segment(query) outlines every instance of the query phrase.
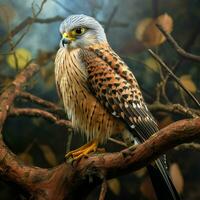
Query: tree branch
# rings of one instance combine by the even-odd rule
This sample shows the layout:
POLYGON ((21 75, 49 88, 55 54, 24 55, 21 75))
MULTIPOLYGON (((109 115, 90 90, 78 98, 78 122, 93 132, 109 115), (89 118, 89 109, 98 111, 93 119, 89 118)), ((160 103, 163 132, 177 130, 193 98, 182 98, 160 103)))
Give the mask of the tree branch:
POLYGON ((198 107, 199 108, 200 108, 200 104, 199 102, 190 91, 188 91, 185 87, 180 81, 178 78, 170 69, 162 60, 161 58, 150 49, 148 50, 149 52, 156 61, 158 61, 159 64, 166 70, 167 70, 167 71, 178 84, 191 98, 198 107))
POLYGON ((157 132, 155 135, 142 144, 136 146, 136 148, 132 151, 126 149, 120 152, 114 153, 109 153, 102 155, 96 156, 92 156, 87 159, 82 159, 77 167, 78 170, 83 171, 86 166, 90 166, 97 169, 97 171, 102 169, 106 170, 107 178, 112 178, 129 172, 133 170, 136 170, 146 165, 150 162, 158 157, 168 150, 182 143, 189 142, 195 139, 200 138, 200 118, 189 120, 182 120, 174 123, 157 132))
POLYGON ((67 120, 61 119, 60 119, 56 116, 51 113, 40 109, 34 108, 11 108, 9 114, 9 116, 18 116, 20 115, 34 117, 41 117, 48 120, 48 121, 53 122, 58 125, 68 127, 66 128, 71 127, 71 122, 67 120))
POLYGON ((163 111, 171 113, 180 114, 184 115, 188 117, 196 117, 200 116, 200 110, 193 109, 189 108, 185 108, 185 107, 179 104, 163 104, 159 102, 154 102, 153 104, 149 105, 148 104, 148 108, 153 112, 158 111, 163 111))
POLYGON ((63 21, 61 20, 65 19, 60 16, 55 16, 55 17, 44 19, 29 17, 28 17, 23 21, 19 24, 12 30, 11 31, 8 36, 1 41, 0 46, 0 47, 4 45, 5 43, 9 41, 10 37, 11 38, 21 31, 28 25, 30 25, 34 23, 50 23, 59 21, 63 21))
POLYGON ((55 199, 59 200, 64 199, 76 199, 77 195, 83 199, 94 188, 92 187, 99 185, 102 179, 102 170, 104 175, 106 174, 107 179, 129 173, 131 171, 136 170, 146 165, 154 159, 155 159, 168 150, 183 142, 189 142, 196 138, 200 138, 200 118, 196 119, 179 121, 168 126, 160 131, 150 138, 144 143, 137 146, 134 150, 126 149, 120 152, 92 155, 77 162, 77 161, 71 164, 68 163, 62 164, 54 168, 48 170, 35 167, 28 167, 21 164, 17 159, 0 140, 0 160, 1 158, 0 167, 0 172, 3 177, 18 184, 24 188, 30 193, 32 194, 35 199, 46 199, 50 200, 55 199), (82 191, 78 189, 82 187, 82 191))
POLYGON ((63 108, 60 107, 54 103, 51 102, 43 99, 30 93, 22 91, 20 91, 18 95, 19 97, 24 98, 31 101, 32 102, 38 104, 38 105, 43 106, 47 108, 52 112, 56 113, 60 113, 60 112, 64 113, 63 108))
MULTIPOLYGON (((39 18, 31 17, 30 16, 28 17, 23 21, 19 24, 13 29, 10 31, 9 35, 6 36, 0 43, 0 47, 2 47, 5 43, 9 41, 10 39, 11 38, 17 34, 25 28, 28 26, 26 25, 32 25, 34 23, 45 24, 52 23, 56 22, 63 21, 65 18, 61 16, 57 16, 50 18, 43 19, 39 18)), ((117 27, 126 27, 128 24, 120 22, 114 22, 110 24, 112 25, 110 26, 117 27)), ((106 24, 106 22, 101 22, 102 24, 106 24)))
POLYGON ((0 99, 0 132, 1 134, 2 127, 5 120, 7 116, 9 110, 14 100, 21 88, 32 76, 32 75, 38 71, 39 71, 39 66, 35 64, 31 63, 29 66, 18 75, 17 75, 15 79, 9 87, 1 94, 0 99))
POLYGON ((100 200, 104 200, 106 195, 107 189, 107 183, 105 179, 104 179, 102 183, 101 188, 99 199, 100 200))
POLYGON ((192 61, 200 62, 200 56, 195 55, 187 52, 182 48, 179 45, 175 40, 170 34, 166 32, 160 24, 156 24, 156 25, 158 28, 167 39, 167 40, 176 51, 179 55, 187 59, 194 60, 192 61))
POLYGON ((175 150, 186 150, 186 149, 198 151, 199 153, 200 149, 200 144, 198 143, 193 142, 189 143, 184 143, 176 147, 175 146, 175 150))

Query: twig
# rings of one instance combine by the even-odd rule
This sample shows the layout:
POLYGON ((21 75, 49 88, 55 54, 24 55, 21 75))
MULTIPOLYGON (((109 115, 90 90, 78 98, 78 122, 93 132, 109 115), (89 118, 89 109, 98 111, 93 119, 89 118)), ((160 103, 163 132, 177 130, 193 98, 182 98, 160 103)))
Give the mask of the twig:
POLYGON ((104 29, 107 34, 108 32, 108 31, 110 27, 112 21, 114 17, 117 12, 119 6, 117 4, 113 9, 106 24, 105 25, 104 29))
MULTIPOLYGON (((200 22, 199 21, 191 35, 185 44, 183 48, 185 51, 189 51, 190 50, 192 45, 193 45, 199 34, 200 30, 200 25, 199 27, 200 22)), ((172 71, 176 71, 177 68, 183 63, 184 59, 182 56, 172 68, 172 71)), ((168 79, 168 77, 165 78, 168 79)))
POLYGON ((22 40, 28 32, 30 29, 31 25, 28 25, 26 28, 26 29, 22 34, 20 37, 15 43, 12 47, 10 51, 14 50, 15 48, 22 40))
POLYGON ((34 5, 34 1, 32 4, 32 13, 34 18, 39 17, 37 16, 41 13, 44 6, 47 1, 48 0, 42 0, 42 1, 37 12, 35 14, 34 5))
POLYGON ((109 136, 108 140, 121 146, 127 147, 127 144, 123 142, 110 137, 109 136))
POLYGON ((187 52, 182 48, 179 45, 171 35, 165 31, 164 30, 160 24, 156 24, 156 25, 158 28, 167 39, 167 40, 172 46, 176 51, 178 54, 187 59, 194 60, 192 61, 200 62, 200 56, 195 55, 187 52))
POLYGON ((200 116, 200 110, 193 109, 189 108, 186 108, 179 104, 163 104, 159 102, 155 101, 157 102, 152 103, 154 104, 148 105, 149 110, 153 112, 158 111, 156 112, 161 111, 163 111, 171 113, 180 114, 191 117, 195 118, 196 117, 200 116))
POLYGON ((71 147, 72 138, 73 134, 73 130, 71 127, 69 130, 68 128, 67 141, 66 148, 66 152, 69 152, 71 147))
POLYGON ((155 60, 157 60, 161 66, 165 68, 172 77, 178 84, 191 98, 200 109, 200 103, 198 101, 191 92, 186 89, 185 87, 180 81, 177 77, 172 71, 161 59, 161 58, 150 49, 148 50, 149 52, 155 60))
MULTIPOLYGON (((65 19, 64 17, 60 16, 55 16, 55 17, 43 19, 39 18, 28 17, 18 25, 12 30, 11 31, 8 36, 5 37, 0 43, 0 47, 2 47, 5 43, 9 41, 9 37, 10 38, 14 36, 24 29, 27 25, 32 25, 34 23, 46 24, 51 23, 62 21, 65 19)), ((127 23, 119 22, 115 22, 111 23, 111 26, 114 27, 127 27, 128 25, 127 23)), ((107 23, 104 21, 100 21, 100 23, 105 24, 107 23)))
POLYGON ((18 96, 29 100, 32 102, 36 103, 37 104, 45 107, 49 109, 53 112, 58 112, 59 110, 59 112, 63 111, 63 109, 55 104, 49 101, 43 99, 30 93, 21 91, 18 94, 18 96))
POLYGON ((107 184, 106 179, 104 179, 101 186, 101 192, 100 190, 99 200, 104 200, 106 195, 107 189, 107 184))
POLYGON ((0 47, 2 46, 7 42, 8 42, 10 38, 14 36, 22 30, 28 25, 30 25, 34 23, 50 23, 60 21, 62 21, 64 18, 60 16, 55 16, 55 17, 44 19, 29 17, 28 17, 18 25, 12 30, 11 31, 7 37, 1 41, 0 46, 0 47))
POLYGON ((200 144, 199 143, 195 143, 193 142, 191 143, 185 143, 180 145, 176 147, 175 146, 175 150, 183 150, 188 149, 198 151, 200 151, 200 144))
POLYGON ((40 109, 34 108, 11 108, 9 114, 9 116, 21 116, 19 115, 34 117, 41 117, 50 121, 53 122, 58 125, 68 127, 66 128, 71 127, 71 122, 67 120, 61 119, 60 119, 56 116, 51 113, 48 112, 40 109))

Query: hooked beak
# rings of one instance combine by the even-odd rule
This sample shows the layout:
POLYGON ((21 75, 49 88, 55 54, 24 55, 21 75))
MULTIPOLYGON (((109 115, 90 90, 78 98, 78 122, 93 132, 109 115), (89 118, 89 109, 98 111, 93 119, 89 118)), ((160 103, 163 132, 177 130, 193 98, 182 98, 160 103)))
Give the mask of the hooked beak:
POLYGON ((71 42, 71 41, 66 38, 63 37, 61 43, 62 41, 62 45, 63 47, 71 42))
POLYGON ((74 38, 70 36, 71 35, 67 33, 63 33, 61 42, 63 47, 65 47, 65 45, 67 45, 71 43, 74 39, 74 38))

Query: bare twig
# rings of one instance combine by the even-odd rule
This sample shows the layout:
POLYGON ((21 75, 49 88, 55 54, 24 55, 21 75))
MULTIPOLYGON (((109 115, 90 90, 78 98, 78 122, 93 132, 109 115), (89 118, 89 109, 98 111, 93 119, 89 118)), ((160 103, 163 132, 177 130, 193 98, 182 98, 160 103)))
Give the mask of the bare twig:
POLYGON ((101 186, 101 192, 100 190, 99 200, 104 200, 106 195, 107 189, 107 183, 105 179, 104 179, 101 186))
POLYGON ((183 150, 187 149, 191 150, 200 151, 200 144, 199 143, 195 143, 194 142, 190 143, 184 143, 176 147, 175 146, 175 150, 183 150))
POLYGON ((9 41, 10 38, 14 36, 21 31, 28 25, 30 25, 34 23, 50 23, 60 21, 62 21, 64 18, 60 16, 55 16, 55 17, 44 19, 29 17, 28 17, 18 25, 12 30, 11 31, 8 36, 1 41, 0 46, 0 47, 4 45, 5 43, 9 41))
POLYGON ((178 84, 191 98, 200 109, 200 103, 198 101, 191 92, 186 89, 185 87, 180 81, 177 77, 168 66, 164 63, 160 57, 151 50, 150 49, 148 50, 149 52, 155 60, 159 62, 159 63, 164 69, 168 71, 168 72, 172 77, 178 84))
POLYGON ((67 152, 69 152, 71 147, 72 138, 73 134, 73 130, 74 129, 70 128, 68 130, 67 138, 66 151, 67 152))
MULTIPOLYGON (((186 51, 189 51, 190 50, 192 45, 193 45, 199 34, 200 30, 200 25, 199 27, 200 22, 198 22, 198 23, 194 29, 191 35, 187 41, 184 45, 183 49, 186 51)), ((172 68, 172 71, 175 71, 183 62, 185 58, 183 57, 182 56, 172 68)), ((168 79, 168 77, 165 78, 168 79)))
POLYGON ((71 127, 71 122, 67 120, 61 119, 60 119, 56 116, 51 113, 48 112, 40 109, 34 108, 11 108, 9 114, 9 116, 21 116, 19 115, 34 117, 41 117, 55 123, 56 124, 62 126, 71 127))
POLYGON ((114 17, 117 12, 118 8, 118 5, 116 5, 113 9, 106 24, 105 25, 104 29, 107 34, 108 32, 108 31, 112 22, 112 21, 114 17))
POLYGON ((193 117, 194 118, 200 116, 200 110, 190 109, 192 108, 186 108, 179 104, 163 104, 159 102, 155 101, 157 102, 152 103, 154 104, 148 105, 148 108, 153 112, 158 111, 156 112, 161 111, 168 112, 170 113, 181 114, 185 116, 193 117))
POLYGON ((163 34, 167 39, 167 40, 172 46, 176 51, 178 54, 187 59, 194 60, 192 61, 200 62, 200 56, 195 55, 187 52, 182 48, 179 45, 171 35, 165 31, 164 31, 163 27, 159 24, 156 24, 156 25, 158 28, 163 34))
POLYGON ((34 5, 34 1, 32 4, 32 13, 34 18, 39 17, 37 16, 41 13, 44 6, 47 1, 48 0, 42 0, 41 4, 40 5, 39 7, 38 5, 39 8, 37 12, 35 14, 34 5))
MULTIPOLYGON (((28 17, 18 25, 12 30, 11 31, 8 36, 5 37, 0 43, 0 47, 2 47, 5 43, 9 41, 9 37, 10 38, 14 36, 24 29, 27 25, 32 25, 34 23, 38 23, 42 24, 47 23, 52 23, 61 21, 65 19, 64 17, 60 16, 55 16, 55 17, 43 19, 39 18, 28 17)), ((125 27, 129 25, 127 23, 119 22, 114 22, 110 24, 112 25, 110 26, 115 27, 125 27)), ((105 24, 107 23, 103 21, 100 23, 105 24)))
POLYGON ((32 102, 45 107, 51 110, 51 112, 63 112, 63 109, 55 104, 49 101, 43 99, 30 93, 26 92, 20 91, 18 95, 18 96, 26 99, 31 101, 32 102))
POLYGON ((108 137, 108 140, 121 146, 128 147, 127 144, 121 141, 110 137, 109 139, 108 137))

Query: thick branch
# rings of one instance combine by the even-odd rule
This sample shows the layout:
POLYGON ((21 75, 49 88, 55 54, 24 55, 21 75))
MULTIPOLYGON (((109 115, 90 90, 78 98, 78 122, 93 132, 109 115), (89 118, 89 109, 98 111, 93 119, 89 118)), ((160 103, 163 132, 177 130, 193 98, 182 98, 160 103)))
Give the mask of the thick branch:
MULTIPOLYGON (((71 163, 64 163, 52 169, 44 169, 37 167, 31 167, 23 165, 11 151, 6 146, 0 137, 0 174, 5 179, 16 183, 28 192, 34 199, 41 200, 47 200, 80 199, 84 199, 89 192, 96 186, 102 182, 102 179, 107 179, 122 175, 145 166, 154 159, 155 159, 168 150, 182 143, 190 142, 194 139, 200 138, 200 118, 189 120, 184 120, 176 122, 161 130, 152 137, 148 139, 145 143, 139 145, 133 149, 126 149, 120 152, 91 155, 87 158, 71 163), (79 191, 81 187, 83 191, 79 191)), ((34 64, 30 64, 25 70, 21 72, 7 89, 0 95, 0 121, 2 126, 9 112, 15 114, 22 114, 32 116, 43 116, 55 122, 60 120, 50 113, 39 109, 29 108, 28 109, 20 108, 16 109, 11 107, 15 98, 20 92, 22 87, 34 73, 38 71, 39 67, 34 64)))
POLYGON ((200 137, 200 118, 189 120, 184 120, 176 122, 161 130, 143 144, 139 145, 134 149, 126 149, 120 152, 93 155, 87 158, 84 158, 80 161, 69 164, 65 163, 53 169, 44 169, 32 167, 27 167, 19 163, 13 154, 0 142, 0 150, 1 154, 0 171, 4 178, 16 182, 32 194, 34 198, 39 199, 53 200, 54 199, 60 200, 65 199, 75 199, 81 196, 83 198, 96 186, 101 183, 103 177, 111 178, 128 173, 131 171, 139 169, 171 148, 172 148, 179 144, 192 141, 192 140, 200 137), (82 193, 78 188, 83 188, 82 193), (91 177, 93 181, 91 183, 91 177))
POLYGON ((35 64, 30 64, 29 66, 18 75, 17 75, 15 79, 9 87, 1 94, 0 99, 0 132, 1 132, 3 124, 7 116, 8 111, 18 93, 21 89, 21 88, 27 81, 35 73, 39 70, 39 66, 35 64))
POLYGON ((146 142, 142 144, 137 146, 134 151, 127 149, 120 152, 114 153, 109 153, 102 155, 96 156, 92 156, 87 159, 82 159, 77 168, 79 170, 83 172, 90 166, 100 171, 102 170, 106 170, 107 178, 111 178, 119 175, 127 173, 133 170, 136 170, 146 165, 151 161, 155 159, 168 150, 182 143, 189 142, 195 139, 200 138, 200 118, 189 120, 182 120, 174 123, 159 131, 153 137, 149 138, 146 142))

